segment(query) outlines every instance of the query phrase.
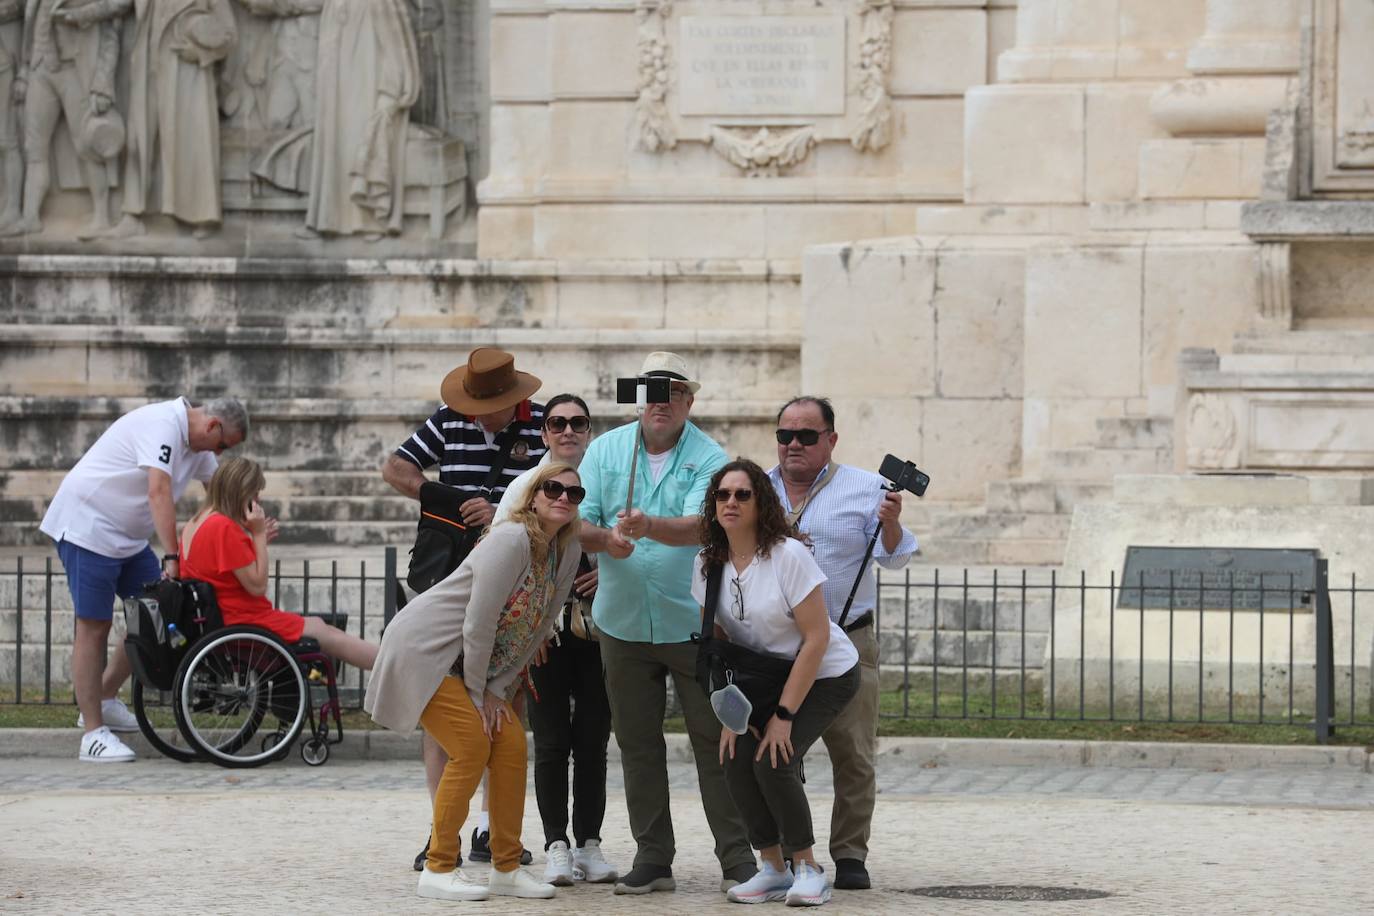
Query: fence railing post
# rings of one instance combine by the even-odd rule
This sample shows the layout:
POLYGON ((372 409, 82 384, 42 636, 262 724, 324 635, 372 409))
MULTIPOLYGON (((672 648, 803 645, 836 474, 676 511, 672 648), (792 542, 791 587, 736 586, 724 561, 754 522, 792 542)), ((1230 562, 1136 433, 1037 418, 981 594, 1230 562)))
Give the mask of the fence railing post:
POLYGON ((14 664, 15 678, 15 704, 22 703, 23 625, 24 605, 23 586, 23 555, 16 557, 15 610, 15 660, 14 664))
POLYGON ((1334 663, 1333 624, 1328 582, 1328 564, 1326 559, 1318 558, 1315 562, 1315 623, 1316 687, 1315 732, 1318 743, 1325 744, 1335 732, 1332 723, 1334 716, 1334 663))
POLYGON ((393 546, 387 546, 384 553, 383 596, 383 626, 388 626, 397 611, 395 590, 398 582, 397 561, 397 549, 393 546))

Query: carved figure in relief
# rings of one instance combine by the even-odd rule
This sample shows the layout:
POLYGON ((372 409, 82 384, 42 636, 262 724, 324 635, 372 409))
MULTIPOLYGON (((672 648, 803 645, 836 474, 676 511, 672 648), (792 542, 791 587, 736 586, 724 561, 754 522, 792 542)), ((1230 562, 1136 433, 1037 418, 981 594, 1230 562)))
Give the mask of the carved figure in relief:
POLYGON ((416 41, 405 0, 326 0, 320 22, 317 109, 312 150, 306 227, 309 233, 369 235, 398 234, 402 229, 405 149, 410 110, 418 98, 421 78, 416 41))
POLYGON ((92 196, 93 214, 81 237, 88 238, 110 226, 108 161, 118 154, 123 145, 124 126, 114 106, 114 78, 120 51, 119 21, 126 15, 133 0, 96 0, 80 5, 62 0, 26 0, 21 53, 23 62, 12 82, 12 102, 24 105, 23 142, 25 166, 22 215, 2 231, 8 236, 41 232, 41 207, 51 184, 53 139, 60 122, 64 119, 75 145, 83 178, 92 196))
POLYGON ((221 222, 219 110, 215 66, 229 54, 237 39, 237 27, 228 0, 135 0, 137 22, 129 66, 130 93, 128 150, 125 163, 124 218, 110 234, 118 237, 143 233, 143 216, 160 212, 194 227, 196 236, 203 236, 221 222))
POLYGON ((3 194, 3 207, 0 211, 0 232, 19 220, 23 177, 23 164, 19 141, 18 111, 12 96, 14 79, 21 65, 20 54, 22 31, 23 0, 0 0, 0 181, 4 182, 0 190, 3 194))
POLYGON ((1187 416, 1187 461, 1191 468, 1232 469, 1240 467, 1240 453, 1237 444, 1237 425, 1234 412, 1226 400, 1216 394, 1194 394, 1190 399, 1187 416))
POLYGON ((262 126, 273 131, 291 130, 313 124, 315 113, 316 60, 319 41, 319 16, 325 0, 239 0, 253 15, 272 20, 270 39, 248 48, 244 79, 253 95, 262 126))
POLYGON ((416 37, 420 74, 420 85, 417 100, 409 113, 411 122, 430 126, 447 132, 448 102, 445 72, 444 37, 444 14, 441 0, 409 0, 412 27, 416 37))

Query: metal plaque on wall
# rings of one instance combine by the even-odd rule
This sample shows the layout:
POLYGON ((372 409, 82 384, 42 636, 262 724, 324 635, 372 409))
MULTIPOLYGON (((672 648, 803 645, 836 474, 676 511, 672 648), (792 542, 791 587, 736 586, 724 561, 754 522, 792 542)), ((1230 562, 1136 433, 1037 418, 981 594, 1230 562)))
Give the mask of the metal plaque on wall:
POLYGON ((1117 601, 1117 608, 1147 609, 1267 611, 1311 611, 1318 550, 1305 549, 1160 547, 1128 546, 1117 601))

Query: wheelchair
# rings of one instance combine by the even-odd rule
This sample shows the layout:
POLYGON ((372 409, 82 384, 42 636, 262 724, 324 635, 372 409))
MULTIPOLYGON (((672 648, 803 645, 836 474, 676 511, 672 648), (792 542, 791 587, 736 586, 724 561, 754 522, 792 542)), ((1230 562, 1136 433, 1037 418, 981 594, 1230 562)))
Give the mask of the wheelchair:
MULTIPOLYGON (((335 666, 314 638, 305 638, 292 645, 260 626, 224 626, 211 585, 200 581, 167 579, 147 585, 142 596, 125 600, 126 648, 134 675, 131 706, 143 736, 163 755, 183 763, 201 759, 229 768, 256 767, 285 757, 304 732, 299 754, 307 765, 320 766, 328 760, 331 745, 342 742, 343 732, 335 666), (326 699, 316 709, 313 693, 322 690, 326 699)), ((335 626, 346 627, 346 615, 319 615, 335 626)))

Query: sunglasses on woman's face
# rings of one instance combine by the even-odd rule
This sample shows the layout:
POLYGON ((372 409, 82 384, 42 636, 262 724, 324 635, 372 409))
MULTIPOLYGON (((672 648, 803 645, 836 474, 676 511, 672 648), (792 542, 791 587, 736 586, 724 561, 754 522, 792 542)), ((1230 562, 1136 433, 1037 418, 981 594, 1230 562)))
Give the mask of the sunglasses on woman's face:
POLYGON ((739 504, 748 503, 753 495, 753 490, 747 488, 733 489, 721 488, 714 491, 714 498, 717 504, 722 504, 727 503, 732 495, 739 504))
POLYGON ((562 496, 566 496, 569 503, 573 505, 581 504, 587 492, 584 487, 577 485, 568 486, 556 480, 548 480, 543 483, 541 489, 544 495, 552 502, 556 501, 562 496))
POLYGON ((818 442, 822 431, 811 429, 777 429, 775 433, 776 439, 779 444, 786 446, 790 444, 794 438, 803 446, 809 447, 814 445, 818 442))
POLYGON ((545 428, 556 434, 561 434, 570 426, 575 433, 586 433, 590 427, 590 421, 588 417, 579 415, 572 417, 553 416, 545 419, 545 428))

